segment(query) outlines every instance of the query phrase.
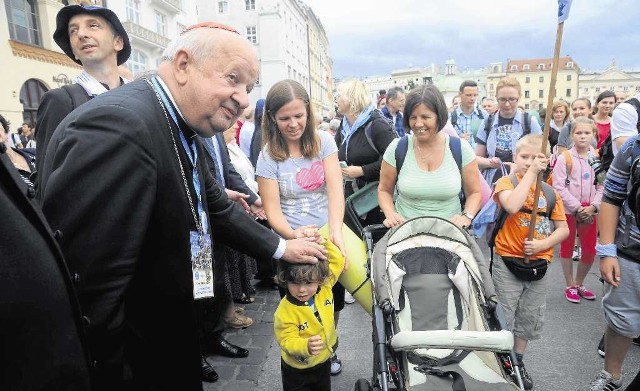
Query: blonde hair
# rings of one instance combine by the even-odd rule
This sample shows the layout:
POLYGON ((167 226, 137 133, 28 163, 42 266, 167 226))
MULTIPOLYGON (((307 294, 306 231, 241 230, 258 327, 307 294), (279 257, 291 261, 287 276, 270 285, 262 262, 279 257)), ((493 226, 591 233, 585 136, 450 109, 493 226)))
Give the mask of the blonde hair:
MULTIPOLYGON (((516 144, 516 154, 520 153, 522 149, 526 146, 527 147, 535 147, 539 150, 541 150, 543 142, 543 135, 539 134, 527 134, 520 138, 516 144)), ((547 157, 550 155, 549 150, 549 146, 548 143, 546 149, 544 152, 547 157)))
POLYGON ((570 134, 573 135, 574 132, 578 125, 582 124, 589 125, 591 128, 595 138, 597 139, 598 137, 597 127, 596 126, 595 121, 587 117, 582 116, 577 118, 572 122, 570 130, 570 134))
POLYGON ((560 100, 562 101, 557 101, 552 105, 551 112, 552 117, 554 115, 553 114, 558 108, 563 107, 565 110, 565 117, 563 120, 563 122, 567 121, 571 113, 571 111, 569 105, 566 101, 560 100))
POLYGON ((501 88, 507 87, 511 87, 516 89, 518 93, 519 97, 521 94, 521 86, 519 82, 516 78, 512 77, 505 77, 498 82, 496 88, 496 96, 501 88))
POLYGON ((362 81, 355 79, 350 79, 344 81, 338 85, 337 90, 343 101, 347 103, 351 114, 358 114, 365 110, 373 102, 366 87, 362 81))

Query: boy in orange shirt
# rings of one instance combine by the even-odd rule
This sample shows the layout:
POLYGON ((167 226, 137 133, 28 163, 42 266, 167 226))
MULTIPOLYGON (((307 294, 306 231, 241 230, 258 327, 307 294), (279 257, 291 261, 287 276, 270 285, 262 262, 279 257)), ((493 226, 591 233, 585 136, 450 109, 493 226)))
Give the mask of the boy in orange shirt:
POLYGON ((494 198, 501 208, 509 214, 495 239, 495 250, 492 273, 498 301, 504 308, 508 326, 515 336, 514 349, 519 362, 520 374, 526 390, 533 388, 533 382, 522 361, 528 341, 539 339, 543 322, 547 287, 546 266, 553 258, 554 246, 563 241, 569 234, 563 204, 558 194, 552 212, 547 214, 547 201, 542 191, 540 193, 533 240, 527 240, 531 217, 537 174, 547 168, 548 157, 541 152, 542 136, 530 134, 521 138, 516 145, 515 163, 511 170, 518 182, 515 188, 509 176, 502 177, 495 183, 494 198), (526 275, 518 272, 517 265, 540 265, 539 272, 526 275), (522 264, 525 255, 530 258, 529 264, 522 264))

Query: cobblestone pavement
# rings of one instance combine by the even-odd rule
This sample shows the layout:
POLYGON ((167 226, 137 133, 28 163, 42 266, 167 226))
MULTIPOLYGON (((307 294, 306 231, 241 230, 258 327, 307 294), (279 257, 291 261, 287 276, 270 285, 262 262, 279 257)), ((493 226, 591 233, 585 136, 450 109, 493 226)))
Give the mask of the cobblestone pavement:
MULTIPOLYGON (((571 391, 587 384, 602 369, 603 360, 596 352, 597 344, 602 334, 603 326, 600 304, 601 285, 596 276, 598 265, 597 260, 585 284, 598 294, 598 300, 590 302, 584 300, 579 304, 570 303, 564 297, 564 284, 560 263, 551 264, 546 319, 541 340, 531 342, 525 357, 526 366, 533 377, 536 391, 571 391)), ((230 331, 226 334, 228 341, 250 349, 249 357, 241 359, 228 359, 223 357, 209 356, 209 361, 219 373, 221 380, 212 384, 204 383, 204 390, 281 390, 279 348, 273 337, 273 324, 272 317, 279 300, 278 292, 268 287, 259 287, 256 302, 246 306, 247 314, 255 320, 254 325, 244 330, 230 331)), ((371 319, 358 304, 350 304, 343 310, 338 329, 340 344, 338 354, 342 361, 344 369, 341 374, 332 378, 332 390, 352 390, 357 378, 370 378, 372 369, 371 319)), ((626 384, 631 380, 640 366, 640 347, 632 346, 623 367, 626 384)))

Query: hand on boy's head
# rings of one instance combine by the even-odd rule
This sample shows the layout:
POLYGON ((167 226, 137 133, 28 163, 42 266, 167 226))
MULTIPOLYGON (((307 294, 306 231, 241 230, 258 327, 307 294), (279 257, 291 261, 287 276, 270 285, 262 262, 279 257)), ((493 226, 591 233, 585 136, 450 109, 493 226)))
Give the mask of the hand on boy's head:
POLYGON ((308 350, 311 355, 318 355, 324 348, 324 343, 322 339, 319 335, 314 335, 308 339, 308 350))
POLYGON ((292 263, 316 263, 320 260, 327 260, 327 251, 323 245, 317 243, 315 238, 301 238, 299 239, 294 239, 288 240, 285 251, 282 257, 283 260, 292 263))

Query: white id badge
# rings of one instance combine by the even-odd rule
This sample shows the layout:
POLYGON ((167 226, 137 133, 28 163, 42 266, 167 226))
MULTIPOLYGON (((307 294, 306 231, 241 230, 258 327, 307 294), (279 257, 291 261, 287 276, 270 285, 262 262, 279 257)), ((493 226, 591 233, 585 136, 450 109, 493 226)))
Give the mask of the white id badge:
POLYGON ((191 258, 194 292, 194 299, 210 298, 214 296, 214 281, 212 259, 212 253, 211 240, 209 236, 195 231, 190 231, 191 253, 191 258))

